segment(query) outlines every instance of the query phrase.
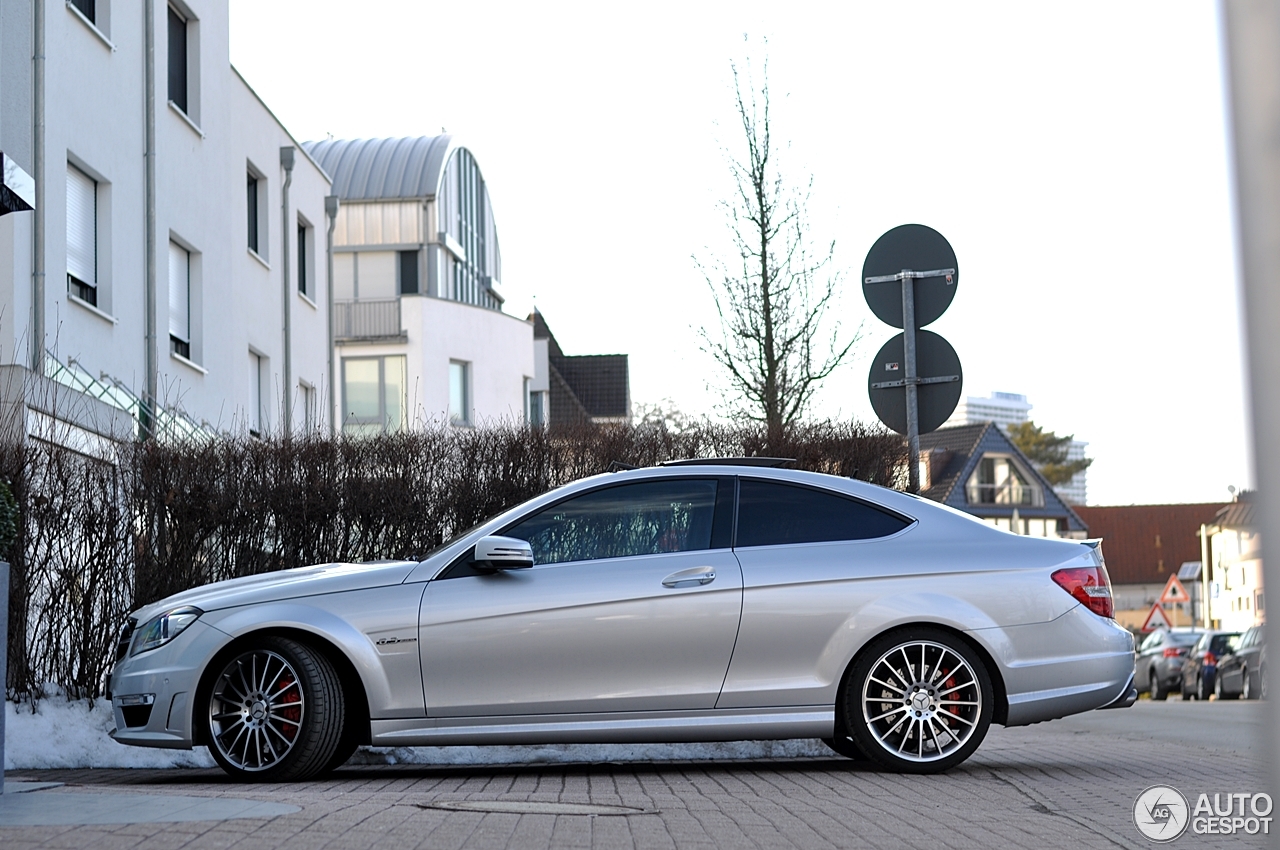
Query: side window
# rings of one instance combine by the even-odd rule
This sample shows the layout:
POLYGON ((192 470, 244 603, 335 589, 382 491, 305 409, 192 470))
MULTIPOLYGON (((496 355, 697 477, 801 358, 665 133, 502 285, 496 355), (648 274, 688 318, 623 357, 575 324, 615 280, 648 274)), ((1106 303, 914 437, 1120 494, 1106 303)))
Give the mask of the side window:
POLYGON ((538 565, 697 550, 710 549, 718 481, 711 479, 666 479, 617 486, 593 491, 549 507, 505 530, 502 534, 528 541, 532 547, 535 561, 538 565))
POLYGON ((823 491, 743 477, 740 484, 737 529, 737 546, 742 547, 870 539, 888 536, 906 527, 909 521, 860 501, 823 491))
POLYGON ((1140 651, 1144 651, 1155 647, 1159 645, 1163 636, 1163 630, 1158 630, 1147 636, 1141 645, 1140 651))

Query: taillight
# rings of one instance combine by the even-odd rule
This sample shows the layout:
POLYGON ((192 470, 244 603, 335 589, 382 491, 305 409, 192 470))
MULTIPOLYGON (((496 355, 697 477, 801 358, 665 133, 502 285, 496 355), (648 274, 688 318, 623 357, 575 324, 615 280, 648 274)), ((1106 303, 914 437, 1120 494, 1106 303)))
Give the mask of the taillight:
POLYGON ((1070 568, 1058 570, 1052 574, 1052 580, 1096 614, 1109 618, 1114 618, 1114 607, 1110 582, 1105 566, 1070 568))
POLYGON ((1166 647, 1163 651, 1163 657, 1177 657, 1185 654, 1185 649, 1178 647, 1166 647))
POLYGON ((1203 659, 1203 666, 1216 666, 1216 656, 1211 652, 1206 652, 1203 659))

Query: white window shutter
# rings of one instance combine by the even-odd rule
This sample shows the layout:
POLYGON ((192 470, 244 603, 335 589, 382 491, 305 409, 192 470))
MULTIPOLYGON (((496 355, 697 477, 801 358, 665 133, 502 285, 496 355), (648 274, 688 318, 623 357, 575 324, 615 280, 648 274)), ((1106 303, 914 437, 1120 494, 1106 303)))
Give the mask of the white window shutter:
POLYGON ((96 286, 97 253, 96 248, 96 182, 73 166, 67 166, 67 273, 90 286, 96 286))
POLYGON ((169 300, 170 308, 169 329, 170 335, 184 342, 190 342, 190 253, 175 243, 170 242, 169 251, 169 300))

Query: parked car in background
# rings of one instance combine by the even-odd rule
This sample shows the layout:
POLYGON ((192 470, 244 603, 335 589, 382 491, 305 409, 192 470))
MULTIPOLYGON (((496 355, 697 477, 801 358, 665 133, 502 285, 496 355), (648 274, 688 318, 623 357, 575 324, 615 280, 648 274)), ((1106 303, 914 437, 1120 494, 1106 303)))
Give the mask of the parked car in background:
POLYGON ((1139 646, 1135 665, 1135 684, 1139 692, 1146 691, 1153 700, 1164 700, 1171 690, 1181 690, 1181 678, 1183 666, 1189 652, 1202 634, 1200 629, 1158 629, 1146 637, 1139 646))
POLYGON ((1233 651, 1240 636, 1238 631, 1205 631, 1189 653, 1182 667, 1181 695, 1184 700, 1193 699, 1208 700, 1214 691, 1218 662, 1233 651))
POLYGON ((240 780, 297 780, 322 774, 345 762, 357 746, 676 742, 822 737, 838 752, 898 772, 933 773, 959 764, 977 748, 991 723, 1018 726, 1106 707, 1127 707, 1133 703, 1133 636, 1114 621, 1111 587, 1098 543, 1011 535, 932 501, 842 477, 767 467, 755 458, 707 460, 594 476, 548 492, 480 524, 419 560, 318 566, 230 580, 180 593, 133 612, 121 634, 110 686, 117 742, 184 749, 203 744, 226 772, 240 780))
POLYGON ((1266 660, 1264 626, 1259 625, 1246 630, 1240 638, 1233 652, 1219 660, 1214 692, 1221 699, 1234 699, 1241 696, 1246 699, 1266 698, 1266 660))

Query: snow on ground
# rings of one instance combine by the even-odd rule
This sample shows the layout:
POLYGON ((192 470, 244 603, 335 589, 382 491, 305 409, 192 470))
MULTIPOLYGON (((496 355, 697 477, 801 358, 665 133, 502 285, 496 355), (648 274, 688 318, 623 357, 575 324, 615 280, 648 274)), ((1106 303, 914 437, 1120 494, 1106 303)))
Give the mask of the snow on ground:
MULTIPOLYGON (((5 702, 5 770, 56 768, 144 768, 211 767, 215 764, 205 748, 177 750, 132 747, 118 744, 107 735, 114 726, 110 704, 98 699, 91 708, 86 700, 70 701, 54 695, 39 701, 33 714, 30 705, 5 702)), ((362 748, 352 759, 352 764, 441 764, 445 765, 545 763, 585 763, 717 759, 751 759, 829 756, 833 755, 819 740, 792 740, 694 744, 558 745, 531 746, 362 748)))

